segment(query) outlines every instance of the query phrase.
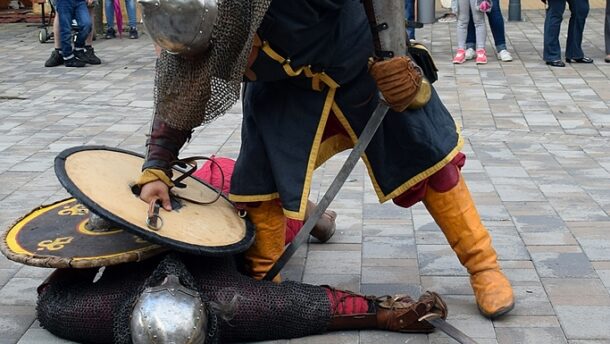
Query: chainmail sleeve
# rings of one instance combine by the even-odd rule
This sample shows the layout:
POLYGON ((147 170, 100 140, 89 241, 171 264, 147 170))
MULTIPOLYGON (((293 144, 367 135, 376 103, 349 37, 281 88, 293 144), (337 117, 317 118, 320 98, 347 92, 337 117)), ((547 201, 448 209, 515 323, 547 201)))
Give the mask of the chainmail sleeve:
POLYGON ((173 128, 183 130, 190 130, 208 121, 212 118, 206 120, 205 111, 206 104, 210 98, 210 80, 207 76, 209 67, 205 59, 189 59, 163 51, 156 63, 156 70, 154 94, 155 103, 154 118, 161 119, 173 128))
POLYGON ((155 106, 154 115, 176 129, 189 130, 211 121, 224 113, 239 100, 239 95, 248 57, 251 51, 254 34, 260 25, 269 6, 271 0, 242 0, 238 1, 218 1, 218 18, 214 26, 209 50, 201 56, 187 58, 164 51, 157 61, 154 92, 155 106))

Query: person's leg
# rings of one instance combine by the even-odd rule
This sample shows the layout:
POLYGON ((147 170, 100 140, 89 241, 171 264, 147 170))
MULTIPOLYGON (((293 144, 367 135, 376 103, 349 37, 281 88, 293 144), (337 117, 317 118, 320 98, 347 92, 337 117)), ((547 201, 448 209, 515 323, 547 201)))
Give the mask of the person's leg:
MULTIPOLYGON (((409 21, 414 21, 415 19, 415 0, 406 0, 405 3, 405 18, 409 21)), ((407 27, 406 31, 408 35, 407 39, 415 39, 415 28, 411 27, 407 27)))
POLYGON ((573 59, 581 59, 585 56, 582 47, 583 33, 587 16, 589 12, 589 0, 567 0, 571 14, 569 22, 567 37, 566 50, 565 54, 566 60, 573 59))
POLYGON ((485 14, 477 9, 477 0, 470 0, 470 10, 474 23, 476 38, 476 58, 475 60, 477 64, 483 64, 487 63, 487 60, 485 48, 486 42, 486 35, 485 14))
POLYGON ((53 67, 61 65, 64 63, 61 51, 61 41, 59 20, 59 16, 56 14, 54 18, 53 25, 54 44, 54 48, 52 52, 50 57, 45 61, 45 67, 53 67))
POLYGON ((88 37, 92 30, 92 22, 91 18, 89 14, 89 10, 87 5, 86 0, 75 0, 75 18, 77 22, 78 26, 78 31, 75 42, 75 50, 84 51, 85 44, 88 37))
POLYGON ((129 38, 132 39, 136 39, 139 37, 137 29, 136 10, 136 0, 125 0, 126 7, 129 21, 129 38))
POLYGON ((473 289, 478 307, 482 314, 490 318, 494 318, 504 314, 511 310, 514 305, 514 298, 512 288, 508 280, 501 270, 497 260, 497 256, 492 244, 490 235, 481 220, 469 191, 459 170, 455 165, 451 164, 445 167, 447 175, 436 175, 432 177, 423 200, 424 204, 445 235, 450 245, 455 252, 458 258, 470 275, 470 282, 473 289), (458 178, 456 186, 451 187, 451 183, 447 183, 445 179, 453 179, 458 178), (434 181, 434 178, 443 178, 438 182, 434 181))
POLYGON ((136 1, 134 0, 125 0, 125 4, 128 16, 128 22, 130 27, 136 27, 137 23, 136 14, 136 1))
POLYGON ((472 15, 469 10, 469 21, 467 31, 467 35, 465 47, 468 49, 475 49, 476 47, 476 38, 474 22, 472 16, 472 15))
POLYGON ((56 3, 56 11, 59 24, 59 31, 60 35, 55 39, 60 41, 61 48, 64 59, 69 59, 73 57, 72 44, 72 30, 71 25, 73 9, 73 0, 58 0, 56 3))
POLYGON ((107 28, 105 36, 106 39, 110 39, 115 37, 116 36, 114 28, 114 0, 103 0, 104 2, 106 19, 107 21, 107 28))
POLYGON ((494 40, 495 47, 497 52, 507 49, 506 45, 505 34, 505 28, 504 19, 501 11, 500 4, 500 0, 492 0, 492 7, 491 11, 487 13, 490 29, 492 33, 494 40))
POLYGON ((477 10, 477 0, 470 0, 470 11, 469 11, 473 18, 476 37, 476 49, 478 50, 485 49, 486 39, 486 34, 485 17, 484 13, 477 10))
MULTIPOLYGON (((92 6, 88 6, 88 11, 91 21, 91 30, 85 41, 85 49, 84 54, 79 54, 79 58, 87 63, 96 65, 101 64, 101 60, 95 54, 94 49, 92 45, 94 33, 95 13, 94 7, 98 5, 94 5, 92 6)), ((94 3, 95 4, 95 0, 94 3)))
POLYGON ((470 0, 458 0, 458 5, 457 28, 456 32, 457 36, 457 41, 458 49, 465 49, 466 40, 467 36, 467 31, 470 20, 470 0))
POLYGON ((54 48, 58 50, 61 50, 61 34, 60 29, 59 16, 56 11, 53 23, 54 44, 54 48))
POLYGON ((457 50, 456 54, 453 59, 453 64, 460 64, 464 62, 466 58, 465 56, 465 52, 467 32, 468 25, 470 21, 470 0, 458 0, 458 6, 457 27, 456 31, 457 37, 457 50))
POLYGON ((610 1, 607 1, 606 4, 605 19, 605 23, 604 27, 605 33, 604 35, 605 39, 605 45, 606 55, 605 62, 610 63, 610 1))
MULTIPOLYGON (((259 280, 263 278, 280 256, 284 248, 286 219, 281 206, 278 200, 271 200, 262 202, 246 208, 249 217, 256 229, 255 243, 245 252, 244 257, 248 274, 252 277, 259 280)), ((281 279, 278 274, 273 280, 278 283, 281 279)))
POLYGON ((95 32, 95 5, 91 5, 93 6, 88 6, 88 11, 91 22, 91 29, 89 35, 87 36, 85 46, 87 47, 92 45, 93 39, 95 32))
POLYGON ((565 10, 566 0, 547 0, 548 8, 547 8, 544 26, 544 40, 543 59, 548 62, 559 61, 561 60, 561 48, 559 42, 559 38, 561 23, 563 19, 563 14, 565 10))

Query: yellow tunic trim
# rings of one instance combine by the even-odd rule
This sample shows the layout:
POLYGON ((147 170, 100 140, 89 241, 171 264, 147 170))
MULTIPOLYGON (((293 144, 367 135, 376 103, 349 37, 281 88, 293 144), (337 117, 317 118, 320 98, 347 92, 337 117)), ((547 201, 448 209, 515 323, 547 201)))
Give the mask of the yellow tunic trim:
MULTIPOLYGON (((400 195, 405 192, 418 183, 428 178, 448 164, 459 152, 463 146, 464 142, 459 129, 456 124, 456 131, 458 135, 458 141, 455 148, 441 160, 434 165, 411 178, 388 194, 387 195, 383 193, 377 181, 370 163, 365 153, 363 153, 362 158, 366 166, 375 191, 380 202, 383 203, 400 195)), ((338 106, 335 103, 333 107, 333 112, 346 131, 347 131, 354 145, 357 141, 358 137, 349 124, 348 120, 338 106)))
MULTIPOLYGON (((311 70, 311 66, 298 67, 295 71, 290 64, 290 60, 283 57, 272 49, 267 41, 263 41, 261 49, 266 54, 272 59, 281 64, 286 74, 291 77, 302 75, 312 80, 312 90, 321 91, 328 86, 328 90, 310 153, 304 182, 302 191, 302 195, 298 212, 291 211, 283 208, 284 215, 292 219, 303 220, 305 216, 306 208, 314 170, 318 165, 316 164, 323 134, 332 107, 336 105, 334 101, 336 90, 340 85, 333 80, 330 76, 323 72, 318 73, 311 70)), ((236 202, 246 202, 265 201, 279 198, 279 193, 275 193, 260 195, 241 195, 229 194, 229 200, 236 202)))

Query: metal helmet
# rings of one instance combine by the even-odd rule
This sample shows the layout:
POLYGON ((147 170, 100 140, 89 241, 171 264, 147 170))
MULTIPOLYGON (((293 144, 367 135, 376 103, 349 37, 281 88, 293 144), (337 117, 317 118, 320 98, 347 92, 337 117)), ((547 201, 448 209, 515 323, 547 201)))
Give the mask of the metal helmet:
POLYGON ((168 275, 162 283, 158 286, 146 288, 140 296, 133 310, 130 325, 133 344, 204 344, 207 331, 207 316, 205 307, 197 292, 183 286, 176 275, 168 275))
POLYGON ((171 53, 192 56, 200 55, 206 51, 209 47, 215 22, 218 16, 218 5, 217 0, 138 0, 142 7, 144 25, 154 42, 161 47, 171 53))

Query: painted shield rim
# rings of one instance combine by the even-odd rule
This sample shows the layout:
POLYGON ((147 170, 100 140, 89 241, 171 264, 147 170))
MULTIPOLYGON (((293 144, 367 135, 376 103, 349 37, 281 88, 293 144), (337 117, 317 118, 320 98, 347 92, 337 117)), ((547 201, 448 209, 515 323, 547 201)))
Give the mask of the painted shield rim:
POLYGON ((12 248, 9 242, 9 237, 15 234, 16 227, 23 223, 39 211, 44 210, 45 213, 53 209, 59 204, 75 199, 71 197, 66 198, 47 204, 43 204, 33 209, 14 221, 3 234, 0 243, 0 252, 10 260, 26 265, 44 268, 75 268, 79 269, 96 268, 134 262, 139 262, 167 251, 168 247, 162 247, 157 245, 131 251, 96 257, 61 257, 53 255, 35 254, 31 252, 25 253, 21 253, 12 248))
MULTIPOLYGON (((237 242, 229 245, 221 246, 205 246, 195 245, 165 237, 157 234, 152 231, 148 231, 128 222, 120 217, 101 207, 93 200, 84 194, 70 178, 67 173, 65 162, 70 155, 80 152, 101 150, 122 153, 138 157, 144 159, 143 155, 134 152, 119 148, 100 145, 88 145, 86 146, 78 146, 66 149, 56 156, 54 165, 55 173, 59 181, 65 189, 91 211, 106 220, 114 223, 120 226, 120 227, 153 243, 166 246, 175 250, 196 255, 209 256, 225 256, 243 252, 249 248, 254 241, 255 233, 254 227, 250 220, 246 217, 244 218, 245 224, 245 233, 244 238, 237 242)), ((188 176, 197 182, 215 191, 215 189, 199 179, 188 176)), ((226 201, 232 204, 225 195, 221 195, 226 201)))

